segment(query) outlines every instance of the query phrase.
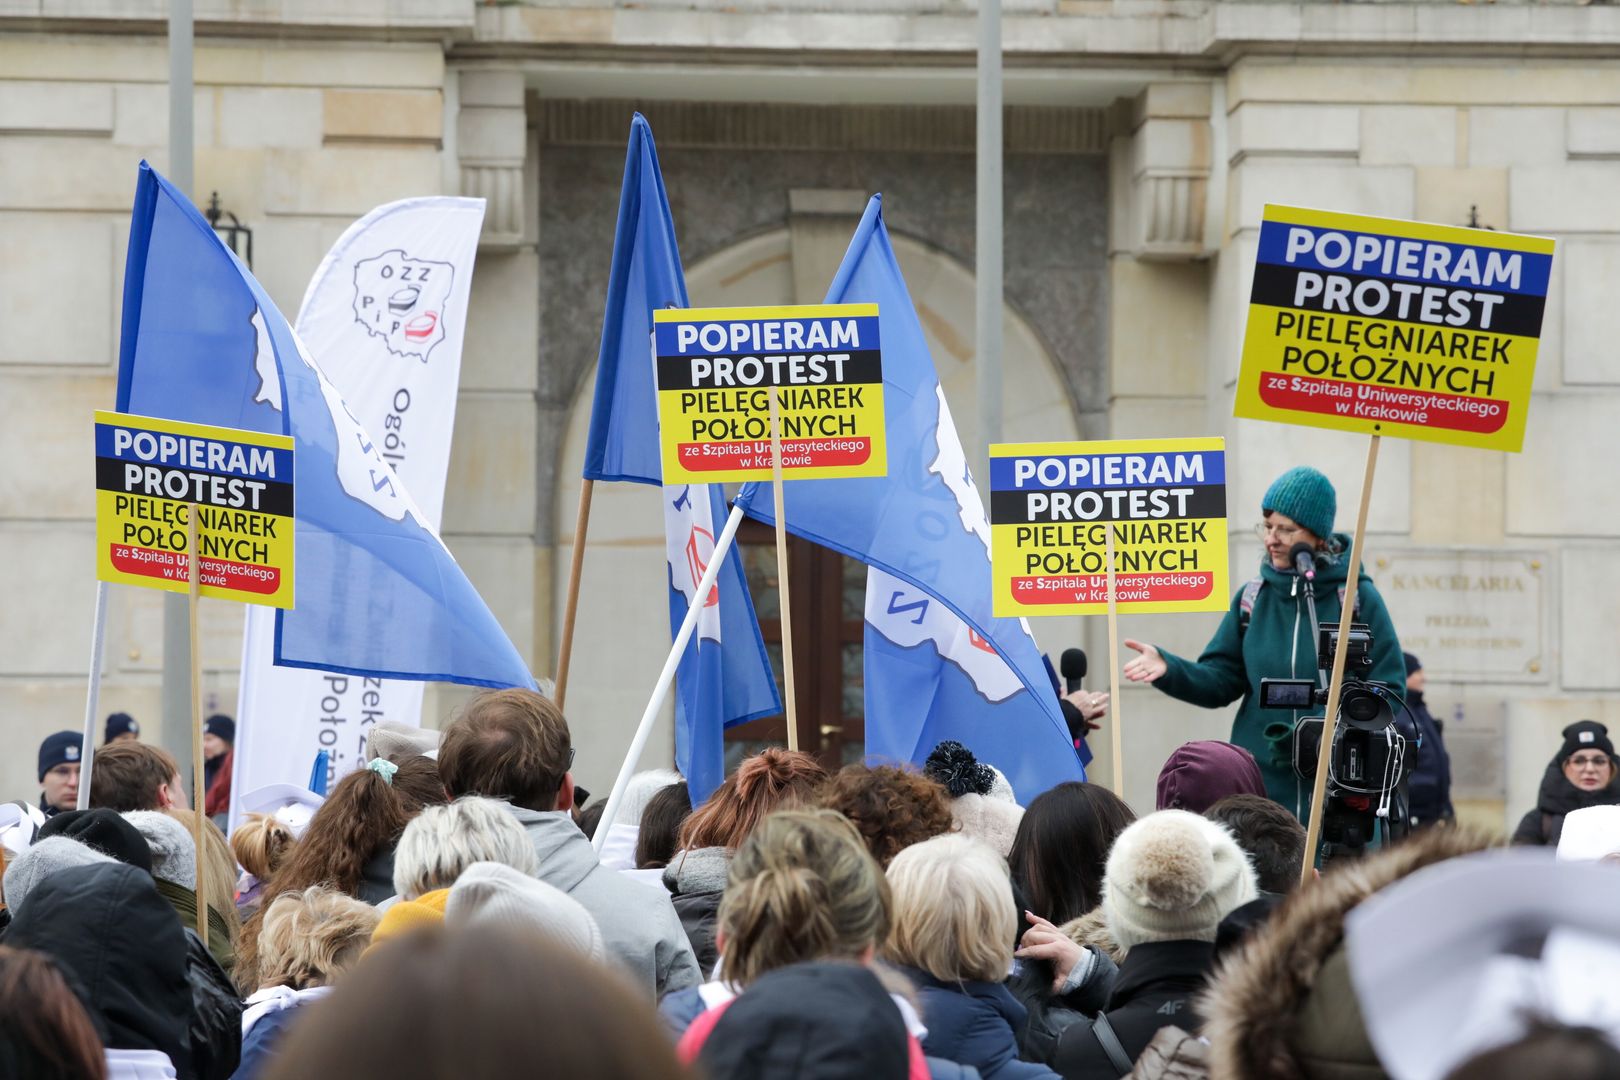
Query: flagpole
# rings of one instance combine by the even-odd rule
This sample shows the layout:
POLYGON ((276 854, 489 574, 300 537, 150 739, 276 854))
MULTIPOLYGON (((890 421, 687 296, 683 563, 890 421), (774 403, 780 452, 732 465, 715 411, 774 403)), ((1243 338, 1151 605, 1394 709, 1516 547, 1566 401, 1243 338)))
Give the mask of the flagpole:
POLYGON ((108 590, 107 581, 97 581, 89 676, 81 752, 80 781, 75 809, 83 810, 88 808, 91 787, 95 748, 96 719, 99 711, 99 699, 104 653, 108 590))
MULTIPOLYGON (((188 504, 187 544, 188 582, 187 609, 190 662, 190 705, 193 759, 194 843, 199 868, 206 856, 203 835, 206 819, 204 815, 206 802, 204 757, 202 743, 199 647, 197 630, 200 589, 200 566, 197 521, 198 503, 188 504)), ((195 890, 198 935, 205 944, 208 939, 206 875, 200 872, 196 875, 195 890)))
POLYGON ((633 737, 625 759, 616 778, 592 841, 594 849, 600 853, 619 809, 629 782, 638 764, 653 725, 673 683, 677 668, 717 579, 720 567, 731 548, 744 515, 741 507, 735 505, 716 543, 708 564, 694 592, 685 617, 675 637, 663 668, 633 737))
POLYGON ((582 483, 574 533, 569 582, 565 606, 561 640, 555 675, 554 700, 560 712, 564 707, 571 657, 584 554, 595 480, 584 478, 582 483))
POLYGON ((1121 706, 1122 701, 1119 684, 1120 663, 1117 606, 1115 544, 1115 525, 1110 521, 1106 531, 1107 579, 1107 615, 1109 646, 1110 698, 1110 739, 1114 794, 1124 800, 1121 706))
POLYGON ((781 635, 783 652, 785 707, 788 750, 799 750, 790 607, 790 581, 784 503, 783 478, 781 456, 778 388, 773 386, 769 388, 774 512, 776 522, 776 544, 781 635))

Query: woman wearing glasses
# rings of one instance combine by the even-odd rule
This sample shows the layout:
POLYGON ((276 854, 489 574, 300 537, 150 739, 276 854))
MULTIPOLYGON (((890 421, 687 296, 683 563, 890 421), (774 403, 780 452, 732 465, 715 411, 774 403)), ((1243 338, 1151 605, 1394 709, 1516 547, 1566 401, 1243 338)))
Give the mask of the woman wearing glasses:
MULTIPOLYGON (((1295 570, 1289 553, 1299 543, 1309 544, 1315 555, 1314 597, 1321 626, 1338 626, 1348 573, 1350 536, 1332 531, 1337 497, 1329 480, 1315 468, 1294 467, 1277 479, 1265 493, 1256 532, 1266 547, 1258 576, 1239 589, 1214 637, 1194 662, 1147 643, 1127 639, 1124 644, 1139 654, 1124 665, 1124 673, 1131 681, 1152 683, 1178 700, 1214 709, 1241 699, 1230 741, 1250 751, 1260 766, 1268 795, 1304 821, 1312 791, 1296 774, 1292 764, 1292 728, 1301 717, 1321 715, 1321 708, 1292 713, 1260 709, 1259 692, 1261 678, 1315 678, 1317 650, 1302 589, 1308 586, 1295 570)), ((1399 689, 1406 679, 1402 652, 1385 605, 1363 568, 1359 581, 1353 621, 1368 625, 1373 636, 1372 669, 1359 676, 1399 689)))
POLYGON ((1567 813, 1590 806, 1620 804, 1620 785, 1614 760, 1614 749, 1605 725, 1585 719, 1562 729, 1564 742, 1548 766, 1540 788, 1537 806, 1522 818, 1512 838, 1515 844, 1557 846, 1567 813))

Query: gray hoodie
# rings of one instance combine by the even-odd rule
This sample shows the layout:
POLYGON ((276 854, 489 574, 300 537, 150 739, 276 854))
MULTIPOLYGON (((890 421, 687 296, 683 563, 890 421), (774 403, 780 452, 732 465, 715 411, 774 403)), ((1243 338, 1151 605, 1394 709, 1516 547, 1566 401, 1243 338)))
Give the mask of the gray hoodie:
POLYGON ((591 845, 566 812, 539 812, 508 805, 509 810, 527 832, 539 859, 538 879, 558 888, 582 904, 598 922, 608 955, 649 992, 653 1001, 672 991, 703 982, 683 927, 667 894, 662 890, 601 866, 591 845))

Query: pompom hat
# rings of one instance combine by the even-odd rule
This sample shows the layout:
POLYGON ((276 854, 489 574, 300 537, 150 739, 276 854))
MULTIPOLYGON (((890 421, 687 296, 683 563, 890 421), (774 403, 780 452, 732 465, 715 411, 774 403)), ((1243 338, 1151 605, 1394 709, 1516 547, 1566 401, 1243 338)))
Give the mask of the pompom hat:
POLYGON ((1182 810, 1162 810, 1140 819, 1118 834, 1107 862, 1103 901, 1108 927, 1122 949, 1149 942, 1184 940, 1214 941, 1220 921, 1234 909, 1258 897, 1254 874, 1246 856, 1223 825, 1182 810))

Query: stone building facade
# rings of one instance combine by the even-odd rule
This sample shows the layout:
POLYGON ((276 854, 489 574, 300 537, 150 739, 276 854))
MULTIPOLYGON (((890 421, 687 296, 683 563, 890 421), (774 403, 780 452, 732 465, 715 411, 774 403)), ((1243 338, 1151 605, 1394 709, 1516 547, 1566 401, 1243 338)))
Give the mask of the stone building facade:
MULTIPOLYGON (((1619 617, 1606 598, 1620 582, 1620 488, 1605 465, 1620 449, 1620 312, 1604 286, 1620 257, 1620 10, 1594 5, 1217 2, 1213 0, 1006 0, 1003 30, 1007 93, 1005 433, 1018 439, 1226 435, 1232 463, 1233 583, 1244 581, 1259 554, 1247 531, 1268 480, 1294 462, 1317 463, 1338 484, 1343 529, 1360 495, 1364 439, 1229 417, 1260 210, 1269 201, 1545 234, 1559 240, 1525 451, 1511 456, 1393 440, 1384 446, 1371 508, 1371 563, 1408 647, 1424 655, 1470 813, 1497 823, 1528 806, 1558 729, 1575 718, 1620 719, 1619 617)), ((464 0, 348 0, 340 4, 198 0, 195 184, 253 228, 257 275, 289 315, 322 254, 348 223, 376 204, 410 194, 465 193, 490 200, 474 286, 444 521, 446 540, 538 674, 553 666, 626 128, 639 107, 657 134, 693 297, 704 304, 819 301, 866 195, 878 189, 965 444, 978 445, 973 397, 973 5, 959 0, 745 0, 722 5, 594 0, 476 6, 464 0)), ((27 795, 37 738, 80 721, 92 597, 90 411, 112 404, 123 260, 135 163, 167 159, 165 8, 154 0, 0 0, 0 522, 5 614, 0 620, 0 791, 27 795)), ((650 491, 597 489, 570 703, 583 783, 604 791, 663 655, 661 522, 650 491)), ((159 594, 114 589, 103 703, 155 719, 162 652, 159 594)), ((1126 795, 1146 805, 1158 762, 1183 739, 1225 736, 1227 719, 1134 689, 1124 695, 1126 795)), ((205 697, 222 709, 234 705, 240 611, 204 604, 205 697)), ((1213 627, 1211 616, 1127 620, 1124 632, 1195 654, 1213 627)), ((1084 643, 1100 673, 1106 640, 1098 622, 1056 618, 1036 627, 1048 650, 1084 643)), ((858 709, 858 648, 829 682, 829 708, 858 709)), ((446 686, 428 693, 429 721, 449 715, 465 694, 446 686)), ((858 726, 828 735, 858 751, 858 726)))

